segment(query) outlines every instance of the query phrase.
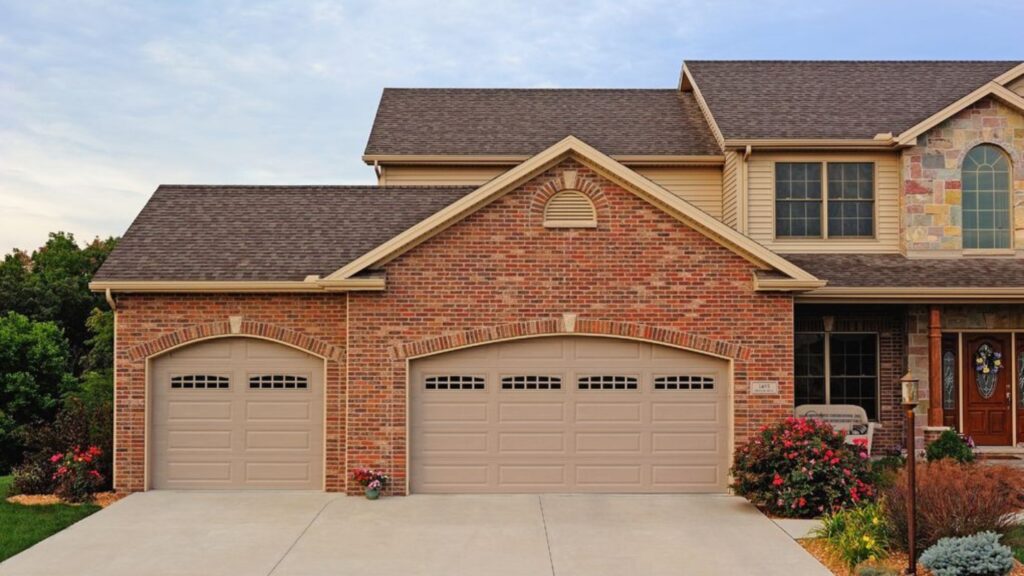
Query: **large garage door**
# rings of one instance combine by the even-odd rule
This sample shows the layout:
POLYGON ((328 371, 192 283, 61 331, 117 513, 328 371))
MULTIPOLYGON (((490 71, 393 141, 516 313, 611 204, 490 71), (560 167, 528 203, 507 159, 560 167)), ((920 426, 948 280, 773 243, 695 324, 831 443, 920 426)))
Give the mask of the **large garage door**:
POLYGON ((151 372, 151 486, 157 489, 323 489, 323 361, 291 348, 256 339, 232 338, 208 341, 183 348, 155 359, 151 372))
POLYGON ((545 337, 477 347, 416 360, 411 367, 411 490, 419 493, 552 492, 725 492, 728 461, 728 367, 726 361, 690 352, 634 341, 589 337, 545 337))

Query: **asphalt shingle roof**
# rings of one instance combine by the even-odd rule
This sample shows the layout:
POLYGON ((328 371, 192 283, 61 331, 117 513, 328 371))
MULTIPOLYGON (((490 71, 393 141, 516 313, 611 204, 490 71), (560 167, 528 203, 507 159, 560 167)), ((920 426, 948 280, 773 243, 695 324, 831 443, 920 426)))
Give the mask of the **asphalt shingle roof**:
POLYGON ((163 186, 158 188, 94 278, 99 281, 124 280, 226 281, 301 280, 312 274, 326 276, 472 191, 474 187, 284 186, 163 186))
POLYGON ((534 155, 567 136, 573 135, 609 155, 716 155, 720 151, 692 94, 664 89, 384 89, 365 153, 369 155, 534 155))
POLYGON ((785 254, 785 258, 818 278, 828 280, 828 287, 911 287, 994 288, 1024 287, 1024 258, 908 258, 899 254, 785 254))
POLYGON ((862 139, 889 132, 897 134, 913 126, 1020 63, 1016 61, 687 61, 686 65, 725 138, 823 138, 862 139))

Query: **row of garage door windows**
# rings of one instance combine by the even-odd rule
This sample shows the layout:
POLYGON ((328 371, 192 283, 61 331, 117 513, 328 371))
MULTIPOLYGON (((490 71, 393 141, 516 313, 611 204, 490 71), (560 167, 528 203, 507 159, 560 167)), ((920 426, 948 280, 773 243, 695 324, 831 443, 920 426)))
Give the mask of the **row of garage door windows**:
MULTIPOLYGON (((639 377, 627 375, 588 375, 577 377, 577 389, 582 390, 637 390, 639 386, 639 377)), ((708 376, 680 375, 654 376, 652 384, 653 390, 715 390, 715 378, 708 376)), ((513 375, 500 378, 502 390, 558 390, 562 388, 563 380, 562 376, 542 375, 513 375)), ((486 385, 485 376, 467 375, 437 375, 424 378, 424 389, 429 390, 484 390, 486 385)))
MULTIPOLYGON (((540 375, 518 375, 501 377, 501 390, 561 390, 563 380, 562 376, 540 375)), ((590 375, 577 377, 577 388, 581 390, 638 390, 639 377, 620 375, 590 375)), ((481 376, 454 375, 426 376, 424 383, 425 390, 484 390, 487 378, 481 376)), ((709 376, 671 375, 654 377, 653 390, 714 390, 715 384, 714 378, 709 376)), ((171 389, 229 389, 231 377, 212 374, 186 374, 171 376, 170 383, 171 389)), ((249 377, 249 389, 308 389, 308 376, 285 374, 266 374, 249 377)))

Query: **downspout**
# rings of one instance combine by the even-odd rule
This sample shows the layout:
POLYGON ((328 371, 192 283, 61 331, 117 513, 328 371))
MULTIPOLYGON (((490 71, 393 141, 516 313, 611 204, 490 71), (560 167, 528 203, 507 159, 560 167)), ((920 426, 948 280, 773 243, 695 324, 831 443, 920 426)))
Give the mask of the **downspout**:
POLYGON ((747 234, 748 172, 748 160, 752 153, 752 145, 748 144, 745 148, 741 164, 740 193, 740 198, 738 204, 738 226, 740 233, 747 234))
POLYGON ((105 297, 106 301, 110 307, 110 308, 115 313, 117 309, 116 302, 113 297, 111 289, 107 288, 105 291, 105 297))
POLYGON ((375 174, 378 179, 378 185, 385 185, 381 180, 383 172, 377 160, 374 160, 373 167, 375 174))

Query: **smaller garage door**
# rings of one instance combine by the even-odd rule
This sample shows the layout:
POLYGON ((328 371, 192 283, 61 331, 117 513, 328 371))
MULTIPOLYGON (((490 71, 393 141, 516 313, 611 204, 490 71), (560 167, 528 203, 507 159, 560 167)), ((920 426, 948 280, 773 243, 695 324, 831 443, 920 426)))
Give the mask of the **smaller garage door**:
POLYGON ((470 348, 414 361, 411 371, 411 487, 414 492, 725 492, 728 461, 728 397, 730 386, 727 361, 700 354, 631 340, 588 337, 544 337, 470 348))
POLYGON ((151 487, 159 489, 323 489, 323 361, 292 348, 257 339, 231 338, 208 341, 179 349, 156 359, 151 368, 151 487))

